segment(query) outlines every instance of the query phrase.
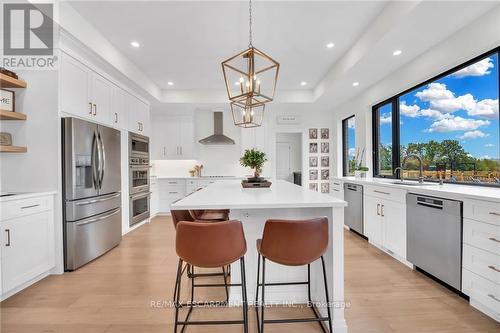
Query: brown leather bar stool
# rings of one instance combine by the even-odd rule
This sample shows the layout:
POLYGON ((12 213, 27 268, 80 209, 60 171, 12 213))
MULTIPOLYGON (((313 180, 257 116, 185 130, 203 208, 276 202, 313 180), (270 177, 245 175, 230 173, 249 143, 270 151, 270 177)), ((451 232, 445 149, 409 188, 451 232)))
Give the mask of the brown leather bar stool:
MULTIPOLYGON (((176 333, 178 326, 182 326, 182 333, 188 325, 208 325, 231 324, 242 324, 244 328, 244 333, 248 333, 248 309, 244 255, 246 252, 246 242, 242 225, 240 221, 233 220, 220 222, 210 223, 188 222, 182 221, 177 224, 176 239, 176 251, 179 257, 176 281, 175 304, 175 320, 174 333, 176 333), (240 261, 241 277, 241 283, 235 284, 229 284, 229 286, 241 286, 242 290, 243 306, 243 320, 206 320, 190 321, 189 319, 193 309, 194 302, 194 287, 196 287, 193 279, 191 279, 191 298, 189 303, 180 303, 181 280, 183 273, 183 263, 193 266, 205 268, 223 267, 231 264, 238 260, 240 261), (189 307, 185 320, 179 321, 179 309, 183 307, 189 307)), ((201 287, 224 287, 224 284, 207 284, 197 286, 201 287)), ((201 302, 196 305, 207 305, 211 302, 201 302)))
POLYGON ((264 333, 264 324, 296 323, 303 322, 318 322, 325 333, 327 332, 322 322, 328 321, 329 331, 332 332, 332 323, 325 265, 323 256, 327 249, 329 240, 328 235, 328 218, 316 218, 308 220, 267 220, 265 225, 262 239, 257 240, 258 261, 256 298, 255 298, 258 333, 264 333), (264 316, 265 300, 265 286, 282 286, 284 285, 307 285, 308 290, 308 301, 314 313, 314 317, 310 318, 278 319, 270 320, 266 320, 264 316), (265 283, 265 269, 266 259, 279 264, 289 266, 300 266, 307 265, 308 273, 307 282, 270 283, 265 283), (310 266, 316 259, 321 259, 323 274, 328 316, 323 318, 317 309, 313 304, 311 299, 310 266), (262 256, 262 281, 259 283, 260 275, 260 264, 262 256), (259 291, 259 287, 262 287, 261 298, 260 303, 258 299, 259 291))
MULTIPOLYGON (((183 272, 185 269, 189 278, 194 279, 200 277, 204 277, 223 276, 226 289, 226 301, 229 301, 229 291, 227 283, 227 280, 230 275, 230 265, 221 267, 222 272, 198 273, 194 273, 194 269, 191 265, 187 265, 183 268, 183 272)), ((197 220, 193 218, 193 214, 188 210, 171 210, 171 214, 173 223, 175 228, 180 221, 184 221, 204 223, 211 222, 218 222, 211 220, 197 220)), ((175 291, 174 293, 174 300, 175 298, 175 291)))

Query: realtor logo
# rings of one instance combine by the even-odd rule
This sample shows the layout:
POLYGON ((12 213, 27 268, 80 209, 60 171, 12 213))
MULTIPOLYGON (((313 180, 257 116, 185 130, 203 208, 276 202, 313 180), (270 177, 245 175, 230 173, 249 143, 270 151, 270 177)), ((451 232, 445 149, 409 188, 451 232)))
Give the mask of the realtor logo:
POLYGON ((4 4, 3 9, 3 25, 4 30, 3 41, 3 51, 4 55, 13 56, 48 56, 53 55, 54 38, 53 29, 53 4, 35 4, 37 5, 22 3, 24 4, 15 3, 17 4, 4 4))

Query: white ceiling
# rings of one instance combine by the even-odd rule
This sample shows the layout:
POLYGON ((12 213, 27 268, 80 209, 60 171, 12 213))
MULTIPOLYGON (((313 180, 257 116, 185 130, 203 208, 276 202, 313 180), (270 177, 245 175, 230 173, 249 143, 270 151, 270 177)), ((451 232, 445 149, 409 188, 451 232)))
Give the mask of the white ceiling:
MULTIPOLYGON (((331 106, 352 97, 363 88, 369 86, 416 57, 479 17, 499 3, 492 1, 400 1, 396 2, 376 1, 258 1, 254 3, 254 45, 281 63, 277 100, 284 96, 283 102, 310 102, 319 100, 331 106), (395 49, 403 49, 403 54, 397 58, 391 55, 395 49), (327 42, 335 42, 335 48, 326 49, 327 42), (353 80, 361 83, 357 90, 352 87, 353 80), (308 83, 304 88, 299 84, 302 80, 308 83)), ((246 48, 248 43, 248 2, 241 1, 71 1, 71 6, 158 86, 165 91, 163 103, 218 103, 226 100, 220 62, 246 48), (132 40, 138 41, 142 46, 136 49, 129 45, 132 40), (174 82, 174 86, 167 86, 168 81, 174 82)))
MULTIPOLYGON (((71 2, 72 6, 104 35, 112 43, 162 88, 175 89, 223 89, 221 62, 240 51, 246 49, 248 44, 248 3, 239 1, 223 2, 101 2, 88 2, 71 2), (137 49, 130 46, 130 40, 136 40, 142 45, 137 49), (176 84, 171 87, 167 85, 168 80, 176 84)), ((253 4, 253 27, 254 45, 279 61, 281 65, 279 89, 305 89, 315 86, 325 73, 347 50, 384 6, 385 2, 257 2, 253 4), (327 49, 325 45, 331 41, 335 43, 335 48, 327 49), (306 87, 299 86, 301 81, 309 83, 306 87)))

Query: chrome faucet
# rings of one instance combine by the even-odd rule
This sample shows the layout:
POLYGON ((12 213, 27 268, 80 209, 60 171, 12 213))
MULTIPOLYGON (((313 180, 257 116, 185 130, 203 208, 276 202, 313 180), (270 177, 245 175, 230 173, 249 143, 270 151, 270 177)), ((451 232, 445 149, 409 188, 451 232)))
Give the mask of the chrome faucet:
POLYGON ((419 183, 423 183, 424 182, 423 171, 423 162, 421 156, 420 156, 416 154, 408 154, 403 158, 401 170, 403 171, 406 163, 407 159, 412 157, 417 159, 419 162, 419 175, 418 179, 419 183))
POLYGON ((393 174, 396 175, 398 170, 400 171, 400 178, 401 182, 404 182, 404 176, 403 171, 404 171, 402 167, 396 167, 394 170, 393 174))

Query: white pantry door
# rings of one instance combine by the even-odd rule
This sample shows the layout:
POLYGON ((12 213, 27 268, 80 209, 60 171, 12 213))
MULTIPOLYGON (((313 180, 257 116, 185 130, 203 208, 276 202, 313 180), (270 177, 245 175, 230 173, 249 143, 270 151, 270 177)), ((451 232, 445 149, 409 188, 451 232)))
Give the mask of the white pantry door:
POLYGON ((276 156, 276 173, 277 179, 280 179, 288 181, 293 181, 293 177, 291 175, 291 146, 289 142, 277 142, 276 151, 277 151, 276 156))

